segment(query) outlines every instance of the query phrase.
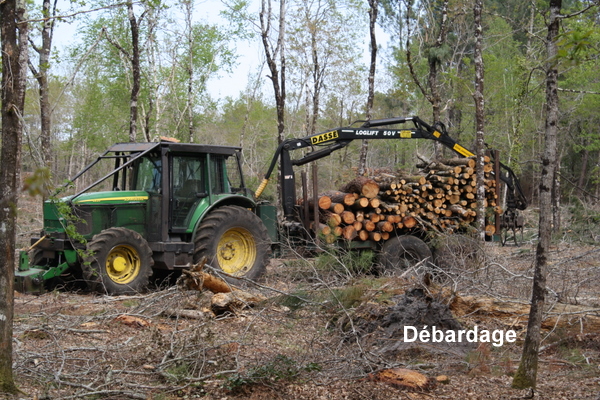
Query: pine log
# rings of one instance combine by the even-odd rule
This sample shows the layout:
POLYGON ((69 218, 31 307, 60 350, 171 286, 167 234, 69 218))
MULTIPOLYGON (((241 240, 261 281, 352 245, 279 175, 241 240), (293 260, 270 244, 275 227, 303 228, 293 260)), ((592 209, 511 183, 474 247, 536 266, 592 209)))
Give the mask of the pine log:
POLYGON ((358 238, 362 241, 366 241, 368 240, 370 236, 370 232, 369 232, 365 230, 362 230, 358 231, 358 238))
POLYGON ((341 224, 342 220, 341 215, 336 213, 332 213, 327 216, 327 224, 332 227, 338 226, 341 224))
POLYGON ((359 176, 354 179, 344 186, 341 190, 342 192, 355 193, 361 195, 370 199, 375 198, 378 194, 380 190, 379 184, 373 180, 366 177, 359 176))
POLYGON ((341 218, 343 223, 347 224, 351 224, 355 222, 355 214, 350 211, 345 211, 341 213, 341 218))
POLYGON ((363 223, 363 228, 368 231, 371 232, 375 230, 376 228, 376 226, 374 222, 370 220, 364 220, 363 223))
POLYGON ((417 221, 414 217, 410 216, 408 216, 403 218, 402 222, 405 228, 411 229, 412 228, 416 226, 417 222, 417 221))
POLYGON ((323 194, 323 196, 327 196, 331 199, 332 203, 340 203, 345 205, 346 206, 350 206, 355 203, 354 202, 357 197, 354 193, 349 193, 337 191, 331 191, 323 194))
POLYGON ((357 237, 357 232, 352 225, 349 225, 342 228, 342 235, 345 239, 350 241, 357 237))
POLYGON ((369 236, 368 236, 370 240, 372 240, 376 242, 381 241, 382 237, 381 233, 377 232, 369 232, 369 236))
POLYGON ((341 214, 344 210, 344 205, 341 203, 334 203, 332 202, 328 210, 336 214, 341 214))
MULTIPOLYGON (((327 210, 331 207, 332 201, 330 197, 326 195, 320 195, 317 200, 318 203, 318 207, 323 210, 327 210)), ((309 209, 314 210, 314 202, 312 198, 311 197, 308 201, 309 209)), ((297 203, 297 204, 302 205, 304 200, 300 199, 299 199, 297 203)))
POLYGON ((351 207, 353 209, 358 209, 365 208, 369 206, 370 201, 368 198, 364 197, 358 197, 360 198, 356 199, 354 203, 351 207))
POLYGON ((449 166, 468 166, 472 168, 476 167, 476 161, 474 157, 471 157, 467 158, 455 158, 443 160, 442 163, 449 166))
POLYGON ((380 232, 392 232, 394 229, 394 225, 388 221, 381 221, 376 224, 377 228, 380 232))

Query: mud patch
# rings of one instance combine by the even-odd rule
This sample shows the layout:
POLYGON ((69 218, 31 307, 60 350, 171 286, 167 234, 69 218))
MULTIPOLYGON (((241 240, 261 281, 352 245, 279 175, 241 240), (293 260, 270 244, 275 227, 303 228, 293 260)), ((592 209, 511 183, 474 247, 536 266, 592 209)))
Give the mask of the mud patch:
POLYGON ((423 289, 416 288, 409 291, 392 299, 393 305, 386 307, 372 303, 364 305, 357 309, 354 315, 353 324, 359 335, 364 345, 369 347, 374 352, 387 359, 395 359, 404 351, 423 351, 431 353, 444 353, 453 352, 459 355, 463 355, 477 346, 472 343, 448 343, 444 341, 434 343, 430 342, 410 341, 405 340, 405 327, 413 327, 420 331, 425 330, 431 332, 434 325, 437 330, 448 331, 457 331, 465 329, 453 316, 447 304, 426 294, 423 289))

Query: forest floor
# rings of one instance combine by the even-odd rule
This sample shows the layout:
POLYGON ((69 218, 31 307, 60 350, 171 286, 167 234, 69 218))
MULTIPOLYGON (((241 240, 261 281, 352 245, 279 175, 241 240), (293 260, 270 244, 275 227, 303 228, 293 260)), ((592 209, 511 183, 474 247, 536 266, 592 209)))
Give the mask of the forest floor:
POLYGON ((600 247, 596 244, 576 244, 564 239, 552 250, 549 261, 548 294, 536 391, 511 389, 512 376, 518 367, 527 320, 523 307, 529 302, 534 252, 533 239, 518 246, 487 243, 476 251, 454 248, 445 259, 444 271, 425 283, 418 270, 403 276, 379 276, 353 273, 335 257, 273 259, 263 282, 244 288, 269 298, 254 307, 216 316, 210 309, 211 293, 186 290, 162 283, 145 294, 112 297, 78 291, 55 291, 41 295, 15 293, 14 340, 14 376, 23 393, 10 399, 301 399, 600 399, 600 247), (436 343, 404 342, 401 326, 433 323, 450 328, 456 324, 465 329, 515 331, 517 341, 496 346, 492 343, 436 343), (409 390, 379 377, 380 370, 402 368, 418 371, 430 379, 426 388, 409 390))

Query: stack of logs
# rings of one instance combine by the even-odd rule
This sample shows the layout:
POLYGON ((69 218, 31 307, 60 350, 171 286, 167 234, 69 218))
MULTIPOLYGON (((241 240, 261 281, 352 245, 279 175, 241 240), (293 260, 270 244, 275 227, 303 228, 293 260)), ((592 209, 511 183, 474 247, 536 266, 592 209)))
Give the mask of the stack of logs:
MULTIPOLYGON (((405 176, 387 171, 377 170, 367 176, 359 176, 347 184, 339 191, 324 193, 318 196, 319 220, 317 230, 327 243, 331 243, 341 237, 347 240, 376 241, 386 240, 394 233, 403 234, 415 229, 450 233, 467 227, 475 221, 477 213, 475 158, 446 159, 441 162, 418 164, 423 174, 414 176, 405 176)), ((485 175, 485 207, 492 207, 496 213, 500 211, 497 205, 496 182, 493 175, 493 166, 487 158, 484 169, 485 175)), ((486 232, 489 236, 494 233, 494 225, 486 225, 486 232)), ((311 201, 308 208, 314 209, 311 201)))

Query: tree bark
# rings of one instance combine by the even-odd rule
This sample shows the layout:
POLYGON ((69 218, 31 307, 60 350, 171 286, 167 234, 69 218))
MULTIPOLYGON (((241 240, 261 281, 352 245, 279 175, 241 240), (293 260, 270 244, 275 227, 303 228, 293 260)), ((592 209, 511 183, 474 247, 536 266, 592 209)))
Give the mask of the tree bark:
POLYGON ((140 87, 140 81, 141 77, 140 68, 139 32, 139 25, 133 10, 133 3, 130 1, 127 2, 128 16, 132 38, 132 51, 130 59, 132 66, 132 77, 133 77, 130 101, 130 119, 129 142, 136 142, 137 130, 138 108, 138 102, 140 87))
POLYGON ((477 202, 477 217, 476 226, 480 240, 485 241, 485 209, 484 204, 485 198, 484 175, 485 175, 484 168, 485 145, 484 136, 485 116, 484 107, 484 67, 482 41, 483 41, 483 30, 481 22, 483 7, 483 0, 476 0, 474 5, 475 43, 474 55, 475 71, 475 88, 474 95, 476 115, 476 139, 477 175, 476 180, 477 202))
MULTIPOLYGON (((378 11, 378 0, 369 0, 369 21, 370 43, 370 64, 368 80, 368 91, 366 109, 366 120, 370 121, 372 117, 373 106, 374 102, 374 94, 375 90, 374 86, 376 69, 377 53, 377 48, 376 33, 375 29, 377 21, 378 11)), ((361 145, 358 168, 358 175, 364 175, 366 171, 368 148, 368 140, 363 139, 361 145)))
POLYGON ((269 77, 273 86, 276 105, 278 133, 278 144, 284 140, 283 134, 285 126, 285 102, 286 98, 285 81, 286 64, 285 49, 285 18, 286 4, 285 0, 280 1, 278 36, 274 47, 270 42, 272 11, 270 0, 261 0, 260 22, 261 26, 261 37, 268 67, 271 75, 269 77), (279 66, 277 63, 277 58, 279 58, 279 66))
POLYGON ((557 157, 558 107, 558 96, 557 83, 558 79, 557 58, 557 38, 559 33, 560 13, 563 0, 550 0, 549 5, 550 12, 546 42, 548 64, 546 68, 546 118, 544 151, 542 157, 542 166, 539 199, 540 214, 539 219, 539 238, 536 250, 531 306, 526 335, 519 367, 513 379, 512 386, 516 388, 535 388, 536 384, 538 364, 538 356, 541 340, 540 332, 545 301, 548 251, 551 243, 552 223, 552 199, 555 173, 558 162, 557 157))
POLYGON ((48 71, 50 67, 50 54, 52 47, 53 30, 55 21, 54 17, 56 13, 56 0, 52 6, 50 0, 42 0, 42 15, 45 19, 42 24, 41 34, 42 40, 41 47, 33 46, 39 55, 39 60, 37 68, 30 62, 30 68, 38 83, 40 111, 40 123, 41 127, 40 140, 42 159, 44 166, 52 171, 52 109, 50 105, 49 92, 48 71))
MULTIPOLYGON (((410 47, 411 34, 410 25, 410 7, 407 5, 406 17, 407 35, 405 51, 410 74, 418 88, 419 88, 423 95, 432 106, 432 113, 433 121, 436 122, 440 120, 441 112, 441 96, 439 91, 438 74, 438 68, 441 64, 441 55, 439 51, 446 42, 448 27, 448 6, 449 0, 442 0, 440 7, 440 13, 439 30, 435 41, 429 50, 428 64, 429 70, 427 80, 428 91, 418 77, 414 67, 410 47)), ((434 144, 436 160, 441 156, 441 146, 437 141, 434 144)))
MULTIPOLYGON (((278 140, 278 144, 282 143, 284 139, 285 121, 286 89, 286 66, 285 43, 285 31, 286 27, 285 22, 286 4, 286 0, 280 0, 278 34, 274 47, 271 42, 271 23, 273 16, 272 5, 271 0, 261 0, 261 10, 259 16, 260 20, 261 38, 265 54, 266 62, 270 72, 270 79, 272 83, 276 105, 278 140), (276 60, 279 59, 279 66, 276 60)), ((277 179, 278 183, 277 192, 281 200, 282 197, 281 179, 277 179)), ((281 166, 277 173, 281 178, 281 166)), ((277 212, 281 213, 281 209, 277 212)))
POLYGON ((0 392, 17 393, 12 371, 12 333, 14 296, 13 292, 15 260, 16 222, 20 175, 22 134, 23 130, 23 115, 26 86, 26 74, 28 63, 28 27, 24 2, 17 0, 0 1, 0 21, 2 56, 2 108, 1 112, 2 132, 2 145, 0 160, 3 165, 11 167, 0 169, 0 244, 4 257, 0 257, 0 392))

